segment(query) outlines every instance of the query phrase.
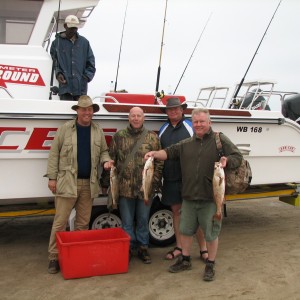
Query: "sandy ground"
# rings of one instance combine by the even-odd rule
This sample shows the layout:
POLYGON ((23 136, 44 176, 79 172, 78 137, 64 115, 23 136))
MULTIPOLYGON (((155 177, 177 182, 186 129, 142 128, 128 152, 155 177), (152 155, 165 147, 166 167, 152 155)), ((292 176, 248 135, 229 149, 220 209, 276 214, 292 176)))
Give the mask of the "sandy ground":
POLYGON ((150 248, 153 261, 152 265, 144 265, 135 256, 130 263, 128 273, 78 279, 64 280, 60 273, 53 275, 47 274, 47 245, 52 221, 52 217, 44 217, 9 219, 0 219, 0 299, 36 299, 146 299, 247 299, 300 299, 300 209, 281 202, 275 198, 234 202, 228 202, 227 207, 228 217, 224 219, 220 241, 216 267, 216 279, 212 282, 202 282, 204 264, 199 260, 197 244, 193 244, 192 256, 193 270, 171 275, 167 270, 171 262, 161 259, 169 248, 150 248))

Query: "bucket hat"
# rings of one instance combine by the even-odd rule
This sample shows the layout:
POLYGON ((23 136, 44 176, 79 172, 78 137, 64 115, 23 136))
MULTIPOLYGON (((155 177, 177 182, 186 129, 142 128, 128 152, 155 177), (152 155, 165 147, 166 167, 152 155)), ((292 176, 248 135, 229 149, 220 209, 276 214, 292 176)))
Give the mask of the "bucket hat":
POLYGON ((81 96, 80 97, 78 100, 78 104, 77 105, 73 105, 71 108, 76 111, 79 107, 81 107, 85 108, 91 106, 93 107, 93 111, 96 112, 98 112, 100 108, 98 104, 93 103, 91 98, 89 96, 85 95, 81 96))
POLYGON ((65 20, 65 23, 68 28, 70 28, 74 27, 78 28, 80 23, 78 19, 75 15, 68 15, 65 20))
POLYGON ((161 110, 165 113, 168 108, 182 107, 183 110, 187 108, 187 104, 185 103, 181 103, 179 98, 173 97, 167 100, 166 106, 161 108, 161 110))

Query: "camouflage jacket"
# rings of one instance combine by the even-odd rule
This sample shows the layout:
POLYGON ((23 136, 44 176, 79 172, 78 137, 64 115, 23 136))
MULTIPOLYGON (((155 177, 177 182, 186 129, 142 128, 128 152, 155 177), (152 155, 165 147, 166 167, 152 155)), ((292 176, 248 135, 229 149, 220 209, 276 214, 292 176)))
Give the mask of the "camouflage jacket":
MULTIPOLYGON (((133 157, 129 161, 119 178, 119 193, 120 197, 144 199, 142 189, 142 174, 145 163, 144 156, 147 152, 161 149, 159 139, 156 133, 152 131, 148 131, 142 144, 133 157)), ((110 150, 109 152, 111 157, 115 162, 115 166, 119 172, 122 166, 126 158, 131 152, 134 146, 139 139, 142 133, 146 129, 143 127, 139 129, 133 129, 129 124, 127 128, 119 131, 114 135, 110 144, 110 150)), ((152 189, 153 191, 151 197, 153 196, 155 190, 161 186, 161 182, 163 163, 164 162, 156 161, 154 163, 154 176, 152 189)))

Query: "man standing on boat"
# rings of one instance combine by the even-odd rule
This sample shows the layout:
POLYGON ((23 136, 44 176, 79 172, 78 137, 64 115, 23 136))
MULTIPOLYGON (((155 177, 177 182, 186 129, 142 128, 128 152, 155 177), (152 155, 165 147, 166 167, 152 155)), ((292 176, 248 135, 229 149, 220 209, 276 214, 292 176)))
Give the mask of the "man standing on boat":
POLYGON ((61 100, 77 100, 82 95, 87 95, 88 82, 92 80, 96 72, 95 63, 95 58, 89 42, 86 38, 78 34, 79 21, 77 17, 73 15, 70 15, 66 17, 64 25, 65 31, 58 33, 51 46, 50 53, 53 60, 55 75, 59 83, 59 95, 61 100))
MULTIPOLYGON (((165 257, 166 260, 171 260, 176 258, 182 254, 181 236, 179 230, 180 214, 182 203, 181 191, 182 183, 182 179, 180 161, 178 160, 167 160, 164 162, 163 175, 162 200, 163 204, 170 206, 173 214, 173 221, 176 240, 176 247, 168 252, 165 257)), ((165 107, 161 108, 163 112, 167 114, 169 120, 160 128, 159 135, 162 148, 166 148, 187 138, 192 137, 194 133, 191 121, 185 118, 183 111, 188 105, 184 103, 181 103, 179 98, 169 98, 165 107)), ((200 259, 205 262, 208 256, 206 244, 202 230, 198 228, 196 235, 199 244, 200 252, 200 259)))
POLYGON ((56 244, 56 232, 65 231, 69 217, 73 208, 76 208, 75 230, 88 230, 90 218, 93 203, 93 199, 99 195, 100 188, 98 182, 98 168, 100 164, 106 170, 110 169, 113 164, 108 153, 108 149, 103 131, 98 125, 92 121, 93 114, 99 110, 99 105, 93 103, 90 97, 85 95, 80 97, 77 104, 71 107, 77 112, 77 118, 67 122, 59 128, 52 143, 49 155, 47 170, 45 177, 49 178, 48 185, 49 189, 55 196, 55 205, 56 211, 52 227, 49 243, 49 261, 48 272, 52 274, 59 272, 58 256, 58 252, 56 244))

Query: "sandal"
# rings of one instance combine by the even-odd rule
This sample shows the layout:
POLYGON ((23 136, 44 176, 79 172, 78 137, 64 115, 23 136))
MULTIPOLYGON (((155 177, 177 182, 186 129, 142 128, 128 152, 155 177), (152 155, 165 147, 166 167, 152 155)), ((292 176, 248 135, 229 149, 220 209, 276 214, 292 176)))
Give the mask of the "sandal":
POLYGON ((200 258, 205 264, 207 262, 208 258, 209 257, 205 258, 204 259, 203 254, 208 254, 208 251, 206 250, 201 251, 200 249, 200 258))
POLYGON ((182 249, 176 246, 173 250, 171 250, 168 252, 167 253, 165 257, 165 260, 172 260, 182 255, 182 249), (180 252, 179 254, 175 255, 174 253, 176 250, 180 252), (170 259, 168 256, 169 254, 171 257, 170 259))

